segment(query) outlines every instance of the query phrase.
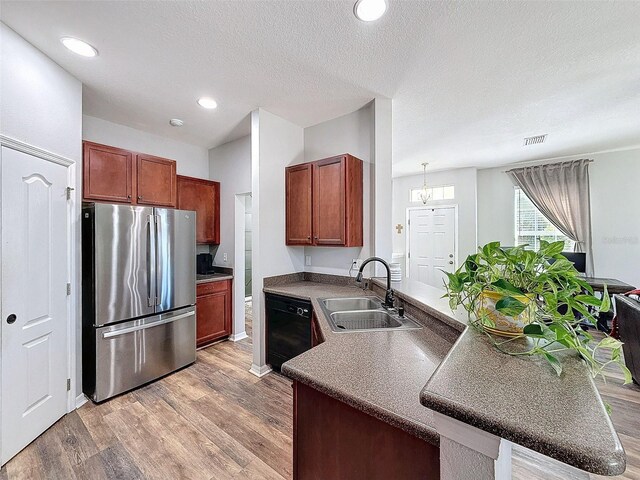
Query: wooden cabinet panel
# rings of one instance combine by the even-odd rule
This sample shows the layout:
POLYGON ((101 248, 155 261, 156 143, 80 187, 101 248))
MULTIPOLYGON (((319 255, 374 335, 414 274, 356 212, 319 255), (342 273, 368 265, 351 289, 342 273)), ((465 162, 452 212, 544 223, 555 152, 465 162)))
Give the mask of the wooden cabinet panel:
POLYGON ((342 157, 335 158, 319 161, 314 164, 314 204, 313 221, 314 243, 318 245, 345 245, 345 163, 342 157))
POLYGON ((286 168, 286 245, 344 246, 348 247, 363 246, 363 161, 347 154, 286 168))
POLYGON ((302 480, 322 478, 333 479, 370 480, 405 479, 438 480, 440 476, 439 448, 408 433, 294 380, 293 476, 294 480, 302 480))
POLYGON ((83 142, 83 197, 88 200, 131 203, 134 194, 133 189, 133 167, 132 163, 133 153, 123 149, 87 142, 83 142))
POLYGON ((196 242, 199 244, 220 244, 220 183, 207 180, 183 176, 177 176, 177 183, 178 187, 177 194, 177 208, 185 210, 193 210, 197 212, 196 227, 196 242))
POLYGON ((324 338, 322 334, 321 330, 318 324, 318 320, 314 312, 311 320, 311 344, 312 348, 324 342, 324 338))
POLYGON ((231 332, 232 314, 232 299, 231 280, 212 282, 197 285, 196 310, 196 344, 199 347, 228 336, 231 332))
POLYGON ((309 245, 313 244, 312 235, 312 186, 313 164, 304 164, 286 168, 285 172, 286 192, 286 245, 309 245))
POLYGON ((177 194, 176 165, 175 161, 143 154, 136 154, 137 174, 137 203, 140 204, 175 207, 177 194))

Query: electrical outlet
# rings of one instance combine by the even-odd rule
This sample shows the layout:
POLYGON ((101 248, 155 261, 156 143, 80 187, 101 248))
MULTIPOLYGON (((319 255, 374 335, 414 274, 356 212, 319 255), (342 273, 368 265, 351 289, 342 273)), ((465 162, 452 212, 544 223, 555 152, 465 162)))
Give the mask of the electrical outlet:
POLYGON ((229 254, 225 253, 223 255, 223 262, 226 263, 228 262, 228 255, 229 254))
POLYGON ((305 266, 311 266, 312 262, 311 257, 311 255, 305 255, 305 266))
POLYGON ((359 269, 362 264, 362 259, 353 259, 352 262, 352 267, 358 269, 359 269))

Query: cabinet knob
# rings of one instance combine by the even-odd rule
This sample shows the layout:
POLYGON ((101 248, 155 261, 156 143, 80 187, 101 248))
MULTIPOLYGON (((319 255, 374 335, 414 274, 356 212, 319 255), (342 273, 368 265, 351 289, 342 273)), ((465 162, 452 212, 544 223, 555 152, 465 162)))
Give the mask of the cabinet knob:
POLYGON ((307 236, 308 241, 311 237, 309 236, 307 236))
POLYGON ((137 199, 138 197, 138 200, 142 200, 142 195, 138 195, 137 199))
POLYGON ((17 317, 15 314, 10 314, 7 318, 6 320, 8 324, 12 324, 16 321, 17 317))
POLYGON ((131 194, 127 195, 127 199, 131 200, 129 199, 131 199, 131 195, 129 195, 131 194))

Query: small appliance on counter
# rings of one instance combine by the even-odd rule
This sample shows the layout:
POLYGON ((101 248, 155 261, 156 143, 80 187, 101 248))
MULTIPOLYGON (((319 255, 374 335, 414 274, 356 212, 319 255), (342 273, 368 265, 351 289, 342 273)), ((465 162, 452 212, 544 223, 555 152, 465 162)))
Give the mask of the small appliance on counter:
POLYGON ((209 253, 202 253, 197 255, 196 260, 196 270, 198 275, 204 275, 216 273, 215 267, 213 265, 213 255, 209 253))

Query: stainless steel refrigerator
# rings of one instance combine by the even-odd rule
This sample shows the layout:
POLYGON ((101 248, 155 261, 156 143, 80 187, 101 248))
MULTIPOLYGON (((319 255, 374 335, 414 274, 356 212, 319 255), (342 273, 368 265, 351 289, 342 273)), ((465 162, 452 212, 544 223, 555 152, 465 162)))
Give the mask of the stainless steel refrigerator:
POLYGON ((134 388, 194 362, 196 357, 195 288, 195 212, 162 208, 94 203, 84 203, 82 211, 82 240, 83 392, 93 400, 98 402, 134 388))

